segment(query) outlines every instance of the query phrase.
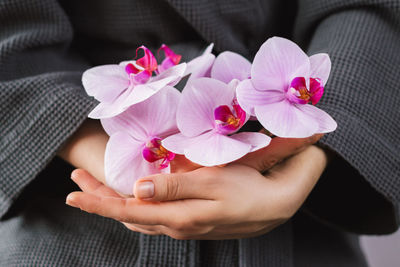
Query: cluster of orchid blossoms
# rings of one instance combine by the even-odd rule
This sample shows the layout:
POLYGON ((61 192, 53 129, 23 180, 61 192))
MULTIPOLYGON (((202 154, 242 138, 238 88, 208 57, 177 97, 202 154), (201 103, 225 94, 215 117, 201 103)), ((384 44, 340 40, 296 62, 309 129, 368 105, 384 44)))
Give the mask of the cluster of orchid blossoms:
POLYGON ((337 123, 325 112, 314 106, 321 99, 331 68, 331 63, 328 55, 323 53, 309 57, 293 42, 284 38, 274 37, 269 39, 261 46, 252 63, 237 53, 226 51, 216 56, 212 54, 212 44, 207 48, 203 54, 187 63, 181 63, 181 56, 176 54, 165 44, 159 49, 164 52, 165 57, 160 65, 150 50, 143 46, 137 49, 144 51, 144 56, 138 60, 120 62, 120 64, 97 66, 84 72, 82 80, 87 93, 101 103, 89 114, 90 118, 101 119, 102 126, 110 137, 105 151, 105 174, 107 184, 121 193, 132 194, 133 185, 137 179, 153 174, 170 172, 170 163, 177 153, 183 155, 189 160, 203 166, 213 166, 225 164, 236 160, 249 153, 268 146, 271 138, 264 134, 256 132, 238 132, 250 118, 256 119, 272 134, 279 137, 296 138, 308 137, 314 134, 335 131, 337 123), (187 75, 188 79, 182 93, 173 87, 187 75))

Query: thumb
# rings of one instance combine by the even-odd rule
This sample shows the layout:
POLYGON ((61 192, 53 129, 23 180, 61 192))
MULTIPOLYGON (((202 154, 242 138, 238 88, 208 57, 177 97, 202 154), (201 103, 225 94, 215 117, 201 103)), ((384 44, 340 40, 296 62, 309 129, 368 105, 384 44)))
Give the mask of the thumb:
POLYGON ((136 198, 148 201, 168 201, 184 199, 203 198, 205 197, 205 193, 202 193, 204 185, 201 184, 201 179, 194 179, 192 173, 180 173, 162 174, 150 176, 136 181, 134 188, 134 195, 136 198))

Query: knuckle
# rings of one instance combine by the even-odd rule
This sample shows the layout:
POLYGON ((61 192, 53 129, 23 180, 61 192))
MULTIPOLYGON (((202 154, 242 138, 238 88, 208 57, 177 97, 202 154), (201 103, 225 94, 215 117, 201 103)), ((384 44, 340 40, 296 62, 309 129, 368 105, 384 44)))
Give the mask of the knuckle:
POLYGON ((175 177, 169 177, 167 181, 166 192, 166 198, 169 199, 174 199, 178 197, 181 190, 181 186, 180 179, 178 179, 175 177))

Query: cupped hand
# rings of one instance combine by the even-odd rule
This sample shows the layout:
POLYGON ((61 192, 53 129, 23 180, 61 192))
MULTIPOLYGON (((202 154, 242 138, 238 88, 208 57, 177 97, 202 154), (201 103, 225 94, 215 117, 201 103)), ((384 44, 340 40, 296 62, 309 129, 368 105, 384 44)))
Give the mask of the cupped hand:
POLYGON ((59 150, 57 155, 77 168, 83 168, 87 170, 99 180, 104 183, 105 182, 104 165, 104 156, 106 147, 109 137, 103 129, 99 120, 86 119, 82 124, 79 129, 75 132, 59 150))
MULTIPOLYGON (((316 134, 310 137, 302 138, 285 138, 277 137, 273 138, 268 146, 248 154, 240 159, 234 162, 234 164, 242 164, 253 168, 261 172, 265 172, 274 166, 278 163, 284 160, 289 157, 299 153, 320 140, 323 136, 323 134, 316 134)), ((260 131, 265 133, 265 130, 260 131)))
POLYGON ((299 208, 310 192, 323 171, 327 163, 327 157, 323 150, 314 146, 310 146, 301 152, 274 167, 264 177, 257 169, 241 164, 231 164, 225 167, 200 168, 186 173, 162 174, 148 177, 141 179, 136 183, 135 192, 136 198, 122 198, 116 192, 100 183, 85 171, 80 170, 73 173, 73 179, 81 188, 84 192, 73 192, 67 198, 67 204, 79 208, 88 212, 115 219, 122 222, 131 230, 153 235, 162 234, 178 239, 228 239, 250 237, 264 234, 290 218, 299 208))

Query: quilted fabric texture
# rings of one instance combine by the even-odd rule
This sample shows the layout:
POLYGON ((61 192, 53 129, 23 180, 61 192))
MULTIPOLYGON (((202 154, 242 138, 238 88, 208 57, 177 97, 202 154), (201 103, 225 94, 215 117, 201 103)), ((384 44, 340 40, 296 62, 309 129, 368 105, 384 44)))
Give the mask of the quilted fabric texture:
POLYGON ((7 266, 286 266, 365 266, 357 247, 344 232, 335 232, 335 236, 341 236, 329 244, 329 236, 315 248, 330 254, 313 258, 300 253, 306 246, 299 241, 296 231, 299 220, 295 218, 266 235, 250 239, 226 241, 180 241, 165 237, 146 236, 130 232, 115 222, 67 208, 64 203, 65 194, 74 188, 68 178, 69 167, 55 158, 56 152, 81 124, 96 103, 84 93, 80 80, 82 71, 94 65, 110 63, 133 57, 136 47, 142 44, 154 48, 165 42, 189 59, 199 52, 210 42, 214 42, 216 52, 231 50, 252 57, 267 38, 276 35, 287 37, 299 43, 310 54, 328 52, 333 62, 332 73, 320 106, 337 120, 339 127, 335 132, 324 137, 320 143, 339 155, 335 166, 327 170, 302 210, 343 229, 361 233, 387 233, 395 230, 399 224, 400 182, 400 110, 398 106, 400 99, 398 80, 400 72, 400 2, 396 0, 300 0, 296 1, 218 0, 187 1, 181 0, 95 0, 0 0, 0 236, 0 265, 7 266), (330 248, 332 244, 343 249, 342 253, 330 248), (321 258, 330 260, 325 265, 321 265, 321 258))

